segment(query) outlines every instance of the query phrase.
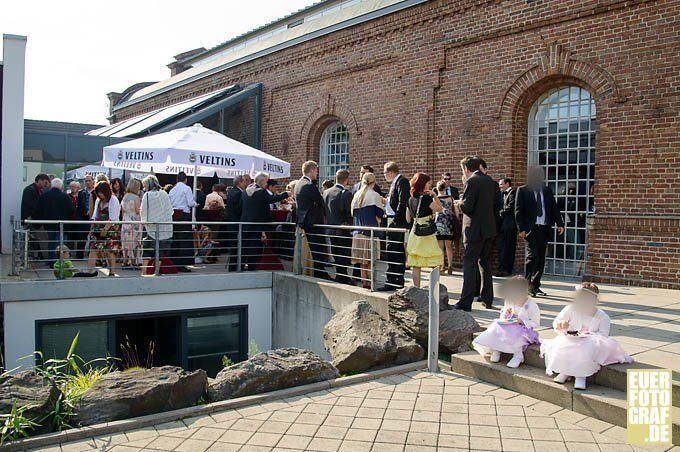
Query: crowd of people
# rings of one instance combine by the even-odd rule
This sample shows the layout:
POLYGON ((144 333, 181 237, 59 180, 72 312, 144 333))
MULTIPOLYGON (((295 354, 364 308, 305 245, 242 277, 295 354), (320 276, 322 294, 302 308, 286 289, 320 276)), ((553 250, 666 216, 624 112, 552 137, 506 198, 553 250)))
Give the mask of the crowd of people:
POLYGON ((541 167, 530 167, 526 184, 515 190, 510 178, 492 179, 483 158, 467 157, 461 161, 462 193, 452 182, 451 172, 436 180, 421 171, 407 179, 395 162, 384 163, 382 175, 389 186, 384 192, 377 183, 378 176, 370 165, 361 166, 358 183, 349 186, 350 172, 339 169, 334 180, 319 181, 319 164, 309 160, 302 165, 302 177, 289 183, 283 190, 265 173, 235 176, 230 187, 217 182, 206 195, 199 180, 195 194, 187 182, 187 175, 180 171, 174 184, 162 186, 153 174, 141 180, 131 178, 125 186, 119 178, 110 180, 103 174, 83 178, 84 187, 77 181, 70 182, 66 191, 61 180, 41 173, 22 193, 22 220, 80 220, 84 223, 64 225, 65 236, 60 238, 58 224, 28 224, 33 253, 39 253, 37 235, 45 233, 48 265, 65 260, 58 254, 71 249, 75 258, 87 260, 87 270, 79 273, 82 277, 97 275, 96 266, 107 266, 109 276, 115 276, 117 267, 141 269, 142 274, 153 273, 153 266, 167 266, 179 272, 190 272, 193 264, 216 263, 219 255, 227 256, 225 267, 230 271, 266 269, 265 256, 294 257, 291 222, 303 238, 304 268, 317 278, 331 279, 328 269, 333 266, 336 282, 371 287, 373 262, 381 260, 387 263, 385 285, 374 289, 387 292, 404 286, 405 269, 410 267, 414 287, 421 285, 421 269, 439 267, 442 272, 452 273, 457 255, 462 255, 463 285, 457 308, 468 311, 476 299, 491 309, 493 298, 491 252, 497 248, 499 277, 513 275, 518 236, 527 242, 526 278, 530 295, 546 295, 540 289, 547 243, 554 226, 563 234, 563 222, 551 190, 545 184, 541 167), (198 223, 191 224, 193 209, 198 223))

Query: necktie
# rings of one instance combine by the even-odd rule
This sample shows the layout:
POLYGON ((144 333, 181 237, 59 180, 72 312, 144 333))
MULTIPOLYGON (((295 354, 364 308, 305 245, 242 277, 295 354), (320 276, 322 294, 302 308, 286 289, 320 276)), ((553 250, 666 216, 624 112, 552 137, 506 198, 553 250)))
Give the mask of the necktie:
POLYGON ((542 217, 543 215, 543 209, 541 196, 539 192, 537 191, 536 190, 535 195, 537 206, 537 217, 542 217))

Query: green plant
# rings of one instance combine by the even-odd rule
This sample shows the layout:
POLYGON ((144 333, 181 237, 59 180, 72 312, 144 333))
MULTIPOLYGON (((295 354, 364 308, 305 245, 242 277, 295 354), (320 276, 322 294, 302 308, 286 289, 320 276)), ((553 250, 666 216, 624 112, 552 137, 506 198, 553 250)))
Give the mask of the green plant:
POLYGON ((228 367, 234 364, 233 362, 228 356, 224 355, 221 360, 223 367, 228 367))
POLYGON ((250 340, 249 348, 248 357, 251 358, 257 354, 261 352, 260 351, 257 344, 253 339, 250 340))
POLYGON ((74 352, 79 340, 79 331, 71 342, 65 358, 44 360, 41 352, 35 352, 36 358, 36 373, 53 381, 61 391, 53 409, 40 422, 50 421, 51 431, 59 431, 73 427, 69 423, 73 416, 77 402, 88 389, 102 376, 112 370, 113 365, 109 360, 104 358, 86 361, 74 352))
POLYGON ((126 334, 125 340, 121 345, 121 351, 123 355, 122 364, 123 370, 134 368, 145 368, 147 369, 153 367, 154 343, 151 339, 148 344, 146 356, 143 361, 141 357, 137 345, 132 343, 126 334))
POLYGON ((28 405, 17 407, 16 400, 12 400, 12 407, 9 413, 0 415, 0 444, 3 444, 8 441, 15 441, 19 439, 29 437, 29 431, 35 427, 39 426, 39 424, 26 417, 25 412, 32 407, 28 405))

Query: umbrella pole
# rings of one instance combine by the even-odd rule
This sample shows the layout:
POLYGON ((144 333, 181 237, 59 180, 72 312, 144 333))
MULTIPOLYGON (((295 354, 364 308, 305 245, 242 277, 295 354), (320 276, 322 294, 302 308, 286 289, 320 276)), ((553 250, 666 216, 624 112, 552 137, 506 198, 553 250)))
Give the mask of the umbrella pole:
MULTIPOLYGON (((197 165, 194 165, 193 189, 194 200, 196 203, 197 199, 197 165)), ((195 206, 193 207, 192 208, 192 222, 196 222, 196 206, 195 206)), ((193 224, 192 227, 193 229, 193 224)))

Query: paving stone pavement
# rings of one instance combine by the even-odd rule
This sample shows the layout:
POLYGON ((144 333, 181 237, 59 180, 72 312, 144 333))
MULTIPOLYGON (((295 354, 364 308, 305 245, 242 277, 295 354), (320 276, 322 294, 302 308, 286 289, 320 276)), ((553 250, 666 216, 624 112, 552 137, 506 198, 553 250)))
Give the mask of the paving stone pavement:
MULTIPOLYGON (((458 451, 469 450, 537 452, 584 451, 620 452, 637 450, 625 443, 625 429, 474 379, 446 371, 437 374, 411 372, 331 390, 316 392, 277 401, 253 405, 140 429, 39 449, 45 451, 76 452, 98 450, 129 452, 144 450, 187 451, 268 451, 272 450, 349 451, 458 451)), ((661 451, 672 448, 648 448, 642 450, 661 451)))

